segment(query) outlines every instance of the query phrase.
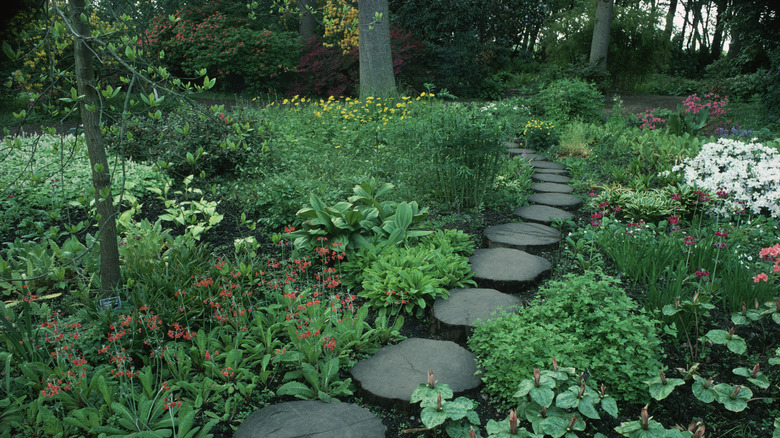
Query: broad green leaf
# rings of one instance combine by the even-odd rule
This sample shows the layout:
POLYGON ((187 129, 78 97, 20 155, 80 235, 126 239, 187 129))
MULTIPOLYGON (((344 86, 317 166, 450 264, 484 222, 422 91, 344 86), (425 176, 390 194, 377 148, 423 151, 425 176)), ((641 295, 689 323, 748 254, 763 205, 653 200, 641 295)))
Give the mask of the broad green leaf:
POLYGON ((420 415, 420 418, 423 424, 427 428, 433 428, 442 424, 447 420, 447 413, 443 411, 439 411, 434 407, 429 407, 423 409, 420 415))
POLYGON ((718 393, 713 384, 709 388, 705 388, 707 380, 699 376, 693 375, 694 381, 692 385, 692 392, 695 397, 701 401, 705 403, 710 403, 718 397, 718 393))
POLYGON ((614 418, 617 418, 618 413, 618 409, 615 398, 610 397, 606 397, 601 400, 601 408, 610 415, 614 418))
POLYGON ((531 399, 543 407, 549 407, 552 403, 555 395, 552 389, 546 386, 540 386, 538 387, 534 387, 529 391, 529 395, 531 399))
POLYGON ((594 405, 595 400, 593 397, 585 396, 580 402, 578 406, 578 411, 586 417, 593 419, 601 419, 594 405))

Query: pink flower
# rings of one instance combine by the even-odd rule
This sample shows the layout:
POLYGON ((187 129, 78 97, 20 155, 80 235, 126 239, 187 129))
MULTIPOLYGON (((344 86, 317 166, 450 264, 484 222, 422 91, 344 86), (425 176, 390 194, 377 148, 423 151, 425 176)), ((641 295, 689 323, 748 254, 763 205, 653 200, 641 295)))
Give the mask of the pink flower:
POLYGON ((755 276, 753 278, 754 283, 759 283, 757 282, 763 281, 767 282, 768 281, 768 277, 766 273, 762 273, 755 276))
POLYGON ((694 237, 692 236, 688 236, 684 238, 684 242, 682 242, 686 245, 692 245, 696 244, 696 241, 694 237))
POLYGON ((697 277, 701 278, 704 277, 708 277, 710 274, 710 272, 705 270, 699 269, 695 272, 695 273, 697 277))

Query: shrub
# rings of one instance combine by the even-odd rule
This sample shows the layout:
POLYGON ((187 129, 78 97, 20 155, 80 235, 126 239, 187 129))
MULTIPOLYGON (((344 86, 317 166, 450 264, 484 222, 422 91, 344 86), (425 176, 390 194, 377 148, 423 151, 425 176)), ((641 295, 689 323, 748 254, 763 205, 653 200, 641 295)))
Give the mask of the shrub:
MULTIPOLYGON (((198 113, 193 107, 180 107, 161 120, 155 120, 142 115, 132 120, 125 129, 129 140, 122 145, 125 154, 135 160, 156 162, 162 160, 168 163, 168 172, 175 177, 204 173, 210 177, 233 173, 240 165, 245 163, 252 152, 260 152, 264 150, 263 142, 266 138, 264 125, 239 114, 229 116, 222 113, 210 114, 206 112, 198 113), (188 158, 188 154, 192 155, 193 159, 188 158)), ((108 143, 116 150, 120 147, 118 132, 115 128, 107 136, 108 143)))
POLYGON ((725 201, 716 211, 727 216, 748 209, 757 214, 765 211, 774 217, 780 217, 780 153, 776 150, 758 143, 746 143, 736 140, 724 139, 703 145, 700 152, 693 158, 673 167, 670 171, 661 174, 681 173, 686 183, 714 192, 722 192, 727 194, 725 201))
POLYGON ((561 79, 551 83, 539 93, 538 99, 545 115, 555 120, 568 121, 578 119, 584 121, 594 121, 602 119, 603 101, 603 96, 593 85, 580 80, 561 79))
POLYGON ((277 86, 281 75, 294 71, 299 58, 300 45, 297 32, 276 30, 271 22, 262 23, 249 20, 244 12, 230 4, 231 0, 212 0, 200 6, 176 12, 174 22, 165 14, 155 17, 147 33, 150 50, 164 61, 173 73, 191 75, 205 68, 211 76, 217 78, 220 85, 230 84, 235 88, 247 88, 259 90, 277 86))
MULTIPOLYGON (((359 77, 359 68, 358 47, 345 51, 327 44, 313 37, 305 43, 304 53, 299 62, 296 79, 290 90, 293 95, 311 95, 324 97, 356 94, 359 77)), ((408 65, 421 55, 422 44, 414 38, 412 34, 405 32, 396 26, 392 26, 390 35, 393 66, 395 77, 401 76, 408 65)))
POLYGON ((647 398, 645 379, 660 368, 661 351, 657 324, 627 296, 619 286, 619 281, 599 273, 587 272, 581 275, 568 274, 561 281, 553 281, 544 286, 533 304, 523 308, 516 314, 506 314, 478 325, 468 343, 471 350, 475 353, 484 372, 483 377, 486 392, 504 405, 509 405, 521 380, 532 373, 534 368, 543 368, 554 354, 560 362, 581 369, 588 369, 593 376, 605 383, 608 390, 618 398, 632 402, 644 402, 647 398))

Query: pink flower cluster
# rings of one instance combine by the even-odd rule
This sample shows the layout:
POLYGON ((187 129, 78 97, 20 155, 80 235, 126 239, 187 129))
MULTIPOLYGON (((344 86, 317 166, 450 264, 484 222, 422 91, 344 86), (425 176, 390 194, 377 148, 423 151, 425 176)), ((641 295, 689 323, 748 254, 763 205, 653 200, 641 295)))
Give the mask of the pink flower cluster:
MULTIPOLYGON (((759 252, 759 256, 765 261, 774 262, 773 273, 780 273, 780 244, 775 244, 773 247, 764 248, 759 252)), ((761 273, 753 277, 753 281, 756 283, 763 281, 767 282, 769 277, 766 273, 761 273)))
POLYGON ((664 127, 667 121, 655 115, 657 108, 653 108, 652 110, 646 109, 645 113, 637 115, 639 122, 642 122, 640 126, 640 130, 652 130, 664 127))
POLYGON ((697 114, 703 109, 708 109, 710 114, 707 126, 703 129, 703 133, 709 135, 718 130, 728 130, 736 126, 730 119, 726 119, 726 115, 728 111, 727 104, 727 98, 714 93, 704 94, 704 100, 695 93, 686 98, 683 102, 685 109, 685 113, 690 113, 697 114))

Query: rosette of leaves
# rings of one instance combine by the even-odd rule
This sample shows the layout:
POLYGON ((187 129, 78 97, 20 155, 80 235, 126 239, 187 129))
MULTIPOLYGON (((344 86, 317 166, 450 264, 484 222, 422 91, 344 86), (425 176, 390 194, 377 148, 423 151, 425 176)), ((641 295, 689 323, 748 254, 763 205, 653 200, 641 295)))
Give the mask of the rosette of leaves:
POLYGON ((300 210, 295 214, 303 221, 301 229, 284 234, 283 237, 292 240, 296 249, 312 251, 323 245, 323 241, 328 245, 339 244, 343 250, 355 250, 373 243, 383 243, 394 245, 429 234, 429 231, 419 229, 428 214, 427 209, 419 207, 415 201, 409 202, 380 201, 377 199, 386 194, 394 188, 393 184, 385 183, 379 184, 374 179, 353 187, 354 195, 346 201, 339 202, 332 206, 328 206, 315 194, 310 194, 310 206, 300 210))
MULTIPOLYGON (((447 435, 452 438, 465 438, 469 436, 469 429, 474 426, 478 427, 480 423, 479 417, 476 411, 474 402, 466 397, 458 397, 452 400, 454 393, 448 384, 441 384, 423 383, 418 386, 411 395, 411 403, 420 403, 422 410, 420 414, 421 421, 426 428, 433 429, 444 424, 447 435)), ((432 373, 429 371, 429 380, 432 380, 432 373)))

